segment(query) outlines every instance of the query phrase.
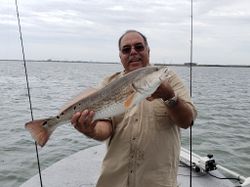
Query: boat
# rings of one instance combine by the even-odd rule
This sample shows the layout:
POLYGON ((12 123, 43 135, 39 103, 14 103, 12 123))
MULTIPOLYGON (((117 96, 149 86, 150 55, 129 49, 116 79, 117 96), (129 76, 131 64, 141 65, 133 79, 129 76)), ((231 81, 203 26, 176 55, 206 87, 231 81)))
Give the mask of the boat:
MULTIPOLYGON (((101 170, 102 158, 103 160, 106 150, 106 144, 101 144, 78 152, 55 163, 41 172, 43 186, 54 187, 95 187, 97 181, 101 170)), ((225 168, 217 164, 215 158, 213 158, 213 155, 209 155, 202 157, 192 152, 192 165, 191 174, 192 178, 190 180, 190 151, 182 147, 181 151, 177 182, 179 187, 192 187, 190 186, 199 187, 232 187, 239 186, 250 187, 250 177, 247 178, 225 168), (236 181, 237 183, 233 182, 232 180, 236 181)), ((41 186, 39 175, 37 174, 25 182, 19 187, 28 187, 41 186)))

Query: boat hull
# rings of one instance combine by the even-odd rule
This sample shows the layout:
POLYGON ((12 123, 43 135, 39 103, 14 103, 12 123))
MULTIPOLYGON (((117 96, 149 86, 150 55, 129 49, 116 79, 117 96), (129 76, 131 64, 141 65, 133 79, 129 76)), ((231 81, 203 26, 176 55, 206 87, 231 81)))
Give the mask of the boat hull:
MULTIPOLYGON (((96 182, 100 173, 102 160, 104 156, 106 147, 104 143, 78 152, 57 162, 51 166, 46 169, 42 171, 42 178, 44 186, 55 187, 66 187, 70 186, 85 187, 95 187, 96 182)), ((192 178, 192 185, 195 187, 218 187, 226 187, 235 186, 228 180, 219 180, 207 174, 197 172, 193 171, 192 178)), ((189 167, 183 164, 180 164, 178 174, 178 185, 181 187, 190 187, 190 172, 189 167)), ((34 176, 20 186, 21 187, 29 187, 40 186, 39 175, 34 176)), ((217 176, 223 177, 224 176, 216 170, 212 173, 217 176)))

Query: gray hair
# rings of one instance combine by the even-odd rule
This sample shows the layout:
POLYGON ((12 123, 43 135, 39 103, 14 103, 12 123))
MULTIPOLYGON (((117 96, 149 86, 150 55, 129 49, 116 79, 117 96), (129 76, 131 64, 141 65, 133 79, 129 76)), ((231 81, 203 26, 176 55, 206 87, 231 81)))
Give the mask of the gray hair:
POLYGON ((148 44, 146 36, 142 34, 142 33, 136 30, 128 30, 119 38, 118 43, 119 51, 121 48, 121 41, 124 36, 128 33, 135 32, 139 34, 141 37, 142 35, 142 37, 144 41, 146 46, 148 46, 148 44))

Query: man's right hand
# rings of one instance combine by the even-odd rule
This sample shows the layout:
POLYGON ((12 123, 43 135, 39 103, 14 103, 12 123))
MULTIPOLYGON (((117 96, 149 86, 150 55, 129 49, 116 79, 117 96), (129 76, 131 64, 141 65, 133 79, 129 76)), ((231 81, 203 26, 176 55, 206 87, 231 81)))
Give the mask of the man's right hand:
POLYGON ((96 122, 93 122, 93 118, 95 114, 94 111, 85 110, 82 112, 78 112, 74 114, 71 120, 71 123, 74 127, 76 129, 80 132, 91 138, 94 138, 95 136, 95 130, 96 122))

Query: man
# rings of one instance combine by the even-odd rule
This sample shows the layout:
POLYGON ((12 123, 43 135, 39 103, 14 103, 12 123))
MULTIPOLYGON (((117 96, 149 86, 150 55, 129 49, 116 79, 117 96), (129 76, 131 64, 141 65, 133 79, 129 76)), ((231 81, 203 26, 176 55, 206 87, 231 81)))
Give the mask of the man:
MULTIPOLYGON (((187 128, 191 126, 196 116, 196 111, 191 101, 187 90, 178 76, 172 70, 170 72, 172 76, 167 80, 163 82, 152 96, 143 101, 137 106, 128 111, 124 114, 116 116, 109 120, 101 120, 93 122, 92 121, 95 112, 86 110, 81 113, 77 113, 73 116, 71 121, 75 128, 89 137, 102 141, 108 139, 107 153, 103 161, 102 170, 101 174, 97 183, 97 187, 177 187, 177 171, 179 162, 180 146, 180 128, 187 128)), ((150 51, 146 37, 138 31, 130 30, 123 34, 119 40, 119 57, 124 68, 124 72, 117 73, 105 79, 102 84, 104 86, 127 73, 142 67, 150 65, 149 59, 150 51)))

